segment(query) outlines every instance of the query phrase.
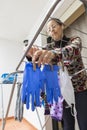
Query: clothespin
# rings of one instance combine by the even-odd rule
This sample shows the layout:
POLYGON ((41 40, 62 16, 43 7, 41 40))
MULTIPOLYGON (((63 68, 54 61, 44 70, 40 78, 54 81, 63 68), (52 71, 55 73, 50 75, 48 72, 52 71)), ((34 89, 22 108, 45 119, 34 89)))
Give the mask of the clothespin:
POLYGON ((54 64, 50 63, 51 71, 53 71, 53 65, 54 64))
POLYGON ((62 59, 60 62, 60 67, 61 65, 63 72, 64 70, 64 63, 62 59))
POLYGON ((33 63, 33 69, 35 72, 36 68, 36 63, 33 63))

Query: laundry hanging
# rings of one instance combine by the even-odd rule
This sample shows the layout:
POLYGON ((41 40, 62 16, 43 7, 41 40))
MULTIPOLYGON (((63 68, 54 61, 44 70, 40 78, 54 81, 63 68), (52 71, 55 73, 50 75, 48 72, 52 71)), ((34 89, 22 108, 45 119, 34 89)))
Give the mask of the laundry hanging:
POLYGON ((50 116, 54 119, 60 121, 61 121, 63 116, 63 100, 64 100, 62 96, 60 98, 59 96, 58 102, 56 102, 54 101, 51 107, 50 112, 50 116))
POLYGON ((17 78, 17 74, 14 74, 4 73, 1 75, 2 81, 2 83, 5 84, 13 84, 15 77, 17 78))
POLYGON ((52 67, 49 65, 44 65, 43 72, 45 76, 45 81, 44 81, 46 85, 46 90, 47 102, 53 104, 53 100, 56 102, 58 102, 58 97, 62 96, 61 95, 59 81, 58 77, 58 73, 59 67, 57 65, 53 65, 52 67))
POLYGON ((18 82, 17 85, 17 96, 15 110, 15 117, 14 115, 15 120, 22 121, 23 117, 24 105, 21 100, 21 87, 22 83, 18 82))
POLYGON ((68 105, 68 106, 72 108, 71 109, 72 111, 73 108, 73 112, 71 111, 71 113, 75 118, 75 129, 78 130, 79 128, 79 127, 77 119, 77 113, 75 105, 75 100, 74 89, 69 75, 68 74, 67 68, 65 66, 63 71, 61 67, 60 72, 60 80, 61 92, 64 99, 68 105))
POLYGON ((23 80, 22 91, 22 95, 21 93, 22 97, 22 102, 26 104, 26 108, 29 109, 31 104, 31 108, 33 112, 35 110, 35 106, 39 106, 39 107, 41 106, 40 101, 40 92, 42 85, 42 81, 41 83, 42 79, 42 73, 40 67, 39 68, 37 64, 36 66, 36 70, 33 70, 33 65, 31 62, 27 63, 26 63, 23 76, 23 80))
POLYGON ((44 67, 42 68, 37 66, 39 65, 36 65, 36 70, 33 70, 33 65, 31 62, 27 63, 26 63, 24 71, 23 79, 22 92, 22 102, 26 104, 26 108, 29 109, 31 104, 32 111, 34 111, 37 106, 41 107, 40 94, 41 92, 45 92, 46 93, 47 103, 53 104, 53 100, 55 100, 55 102, 58 102, 58 97, 62 96, 61 95, 60 88, 58 81, 58 73, 59 67, 57 65, 53 65, 51 70, 51 66, 49 65, 44 65, 44 67))
POLYGON ((42 91, 41 94, 41 99, 42 97, 41 101, 42 99, 42 104, 44 107, 44 115, 49 115, 50 113, 50 107, 51 107, 49 103, 48 105, 47 98, 45 92, 42 91))
POLYGON ((72 104, 75 104, 75 99, 73 86, 69 75, 68 74, 67 68, 65 66, 63 71, 61 67, 60 72, 60 81, 59 79, 60 83, 61 91, 63 97, 69 106, 72 107, 72 104))

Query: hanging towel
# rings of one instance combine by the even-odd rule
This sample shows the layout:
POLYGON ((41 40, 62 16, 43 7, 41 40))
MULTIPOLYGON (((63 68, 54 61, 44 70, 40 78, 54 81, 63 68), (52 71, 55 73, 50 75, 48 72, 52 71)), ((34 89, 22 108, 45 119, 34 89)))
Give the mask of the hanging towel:
POLYGON ((61 97, 63 96, 59 97, 58 102, 55 102, 55 100, 51 106, 50 113, 50 114, 52 118, 58 121, 61 121, 62 120, 63 112, 63 97, 61 97))
POLYGON ((1 75, 2 80, 3 82, 1 83, 6 84, 13 84, 15 77, 17 78, 17 74, 12 74, 10 75, 9 73, 5 73, 1 75))
POLYGON ((21 98, 21 83, 18 83, 17 88, 17 96, 15 110, 15 117, 14 115, 15 120, 22 121, 23 117, 24 104, 22 103, 21 98))
POLYGON ((74 89, 69 75, 66 67, 64 67, 64 72, 61 67, 60 69, 60 79, 59 77, 60 81, 59 79, 60 83, 60 86, 62 95, 64 99, 67 103, 69 106, 70 108, 71 106, 71 111, 73 106, 73 111, 75 112, 71 113, 75 118, 75 130, 78 130, 79 128, 77 120, 77 113, 75 105, 75 100, 74 89))

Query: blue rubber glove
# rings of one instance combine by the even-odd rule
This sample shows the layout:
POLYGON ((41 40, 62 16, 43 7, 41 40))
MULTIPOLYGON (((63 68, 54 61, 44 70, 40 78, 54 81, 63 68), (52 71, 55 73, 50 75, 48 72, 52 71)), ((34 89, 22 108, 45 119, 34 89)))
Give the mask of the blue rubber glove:
POLYGON ((57 102, 58 102, 58 97, 62 96, 61 95, 60 88, 58 80, 58 73, 59 67, 57 65, 53 65, 52 70, 50 65, 45 65, 43 69, 43 71, 45 75, 46 90, 46 94, 48 103, 53 103, 53 100, 57 102))
MULTIPOLYGON (((22 88, 21 93, 21 98, 23 103, 26 104, 28 101, 29 103, 30 95, 28 91, 29 80, 28 79, 29 75, 27 69, 27 64, 26 64, 24 69, 23 78, 22 88)), ((27 110, 29 108, 29 104, 28 103, 27 110)))
POLYGON ((29 109, 30 105, 31 102, 31 107, 33 112, 35 110, 35 106, 40 106, 41 105, 40 102, 40 91, 42 87, 43 89, 42 85, 42 81, 43 77, 42 79, 42 73, 40 67, 39 68, 37 64, 36 66, 36 70, 33 70, 33 64, 31 63, 26 63, 23 77, 22 93, 22 102, 25 102, 26 104, 26 108, 29 109))

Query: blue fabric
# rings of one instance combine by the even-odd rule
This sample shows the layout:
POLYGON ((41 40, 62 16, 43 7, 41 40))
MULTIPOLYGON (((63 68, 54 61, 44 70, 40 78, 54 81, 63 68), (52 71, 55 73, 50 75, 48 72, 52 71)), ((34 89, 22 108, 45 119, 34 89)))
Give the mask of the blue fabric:
POLYGON ((60 88, 58 80, 58 73, 59 67, 57 65, 53 65, 51 69, 51 66, 49 65, 45 65, 43 69, 44 74, 45 76, 46 90, 47 102, 52 103, 53 103, 53 100, 57 102, 58 102, 58 97, 62 96, 61 95, 60 88))
POLYGON ((17 74, 12 74, 10 75, 9 73, 5 73, 1 75, 1 77, 3 80, 3 82, 1 83, 6 84, 13 84, 15 77, 17 77, 17 74))
POLYGON ((47 98, 47 102, 49 103, 53 103, 53 100, 57 102, 58 101, 58 97, 61 96, 60 87, 59 88, 58 77, 58 73, 59 67, 57 65, 53 65, 53 69, 52 70, 50 65, 44 65, 43 69, 41 71, 41 68, 36 65, 36 70, 33 70, 33 64, 29 62, 30 63, 26 63, 23 76, 22 92, 21 96, 22 94, 22 102, 26 104, 26 108, 29 109, 30 107, 30 103, 31 105, 32 111, 34 111, 36 106, 41 106, 40 95, 40 93, 41 91, 46 93, 47 98))
POLYGON ((43 85, 41 84, 43 83, 42 80, 42 73, 40 67, 39 68, 37 64, 36 66, 36 70, 33 70, 33 64, 31 63, 26 63, 23 76, 23 80, 22 91, 22 102, 26 103, 26 108, 29 109, 30 108, 30 104, 31 102, 31 107, 33 112, 35 110, 35 106, 40 106, 40 90, 43 85))

